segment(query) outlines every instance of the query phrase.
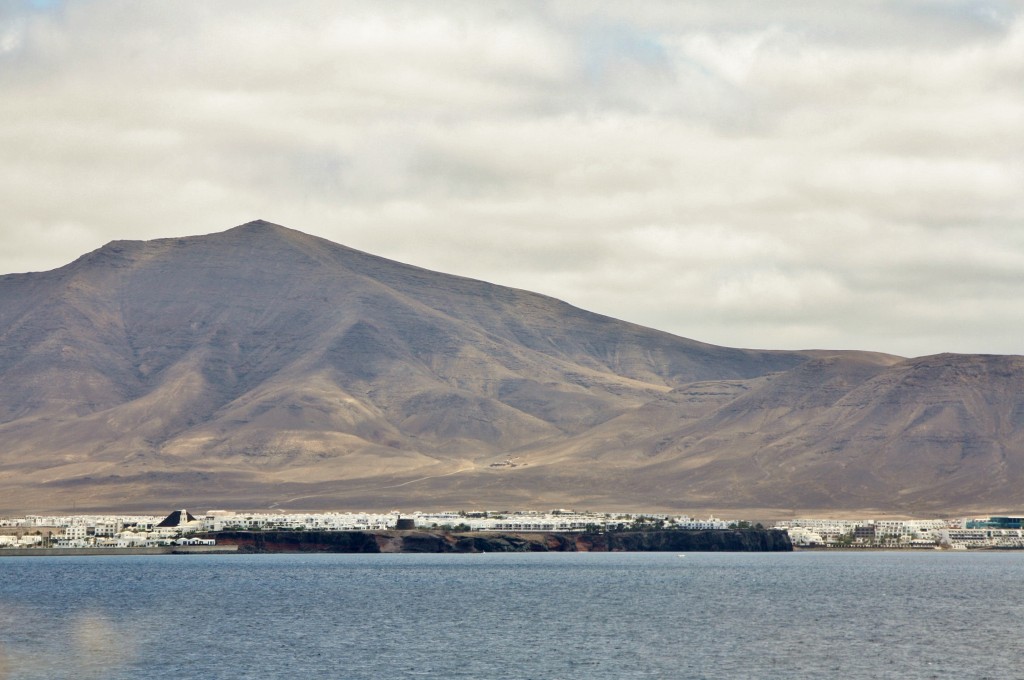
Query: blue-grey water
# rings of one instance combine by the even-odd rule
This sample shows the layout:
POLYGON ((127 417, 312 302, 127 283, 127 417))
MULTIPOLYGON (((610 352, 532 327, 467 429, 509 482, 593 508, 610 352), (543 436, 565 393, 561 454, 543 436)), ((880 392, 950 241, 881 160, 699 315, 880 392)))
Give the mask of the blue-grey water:
POLYGON ((685 678, 1024 678, 1024 553, 930 553, 903 552, 624 554, 335 555, 222 555, 31 558, 0 558, 0 680, 71 678, 327 678, 366 679, 431 678, 585 679, 685 678))

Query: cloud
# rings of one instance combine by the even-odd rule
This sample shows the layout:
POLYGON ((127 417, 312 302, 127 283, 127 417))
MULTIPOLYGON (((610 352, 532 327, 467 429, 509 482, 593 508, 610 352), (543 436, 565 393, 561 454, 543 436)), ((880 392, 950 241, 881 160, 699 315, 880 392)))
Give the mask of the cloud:
POLYGON ((949 350, 1018 353, 1024 307, 1011 292, 1021 283, 1024 154, 1023 17, 1015 2, 805 3, 718 2, 619 4, 561 3, 177 3, 170 5, 100 1, 43 7, 14 4, 0 10, 0 143, 6 154, 0 169, 0 272, 56 267, 109 240, 212 232, 260 217, 395 259, 554 295, 586 308, 702 340, 734 346, 863 348, 913 355, 949 350))

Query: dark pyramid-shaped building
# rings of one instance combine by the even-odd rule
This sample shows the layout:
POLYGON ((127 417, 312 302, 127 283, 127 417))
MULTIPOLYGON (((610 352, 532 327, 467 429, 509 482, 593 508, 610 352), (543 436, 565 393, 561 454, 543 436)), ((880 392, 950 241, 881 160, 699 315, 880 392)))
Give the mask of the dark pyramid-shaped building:
POLYGON ((185 509, 173 511, 157 525, 157 528, 175 528, 183 525, 187 523, 196 521, 196 518, 190 514, 185 509))

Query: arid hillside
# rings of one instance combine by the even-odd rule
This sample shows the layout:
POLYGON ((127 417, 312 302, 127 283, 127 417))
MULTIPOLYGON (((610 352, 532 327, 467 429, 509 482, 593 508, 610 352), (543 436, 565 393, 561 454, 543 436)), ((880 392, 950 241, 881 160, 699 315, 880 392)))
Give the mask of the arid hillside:
POLYGON ((0 512, 198 507, 277 508, 576 507, 791 512, 832 509, 917 513, 1019 508, 1024 477, 1024 358, 947 355, 911 359, 861 352, 743 350, 713 346, 583 311, 551 298, 389 261, 267 222, 257 221, 209 236, 111 243, 56 271, 0 276, 0 512))

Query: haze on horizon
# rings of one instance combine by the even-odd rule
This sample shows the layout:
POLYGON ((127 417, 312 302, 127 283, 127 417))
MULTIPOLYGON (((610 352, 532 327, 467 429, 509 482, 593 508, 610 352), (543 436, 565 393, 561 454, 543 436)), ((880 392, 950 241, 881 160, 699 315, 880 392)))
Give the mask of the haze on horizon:
POLYGON ((0 201, 0 273, 53 269, 115 239, 146 239, 216 232, 259 218, 403 262, 550 295, 586 309, 706 342, 735 347, 864 349, 913 356, 944 352, 1024 354, 1024 161, 1024 7, 1010 0, 942 0, 928 3, 711 1, 684 3, 509 3, 205 2, 150 3, 17 0, 0 5, 0 201))

